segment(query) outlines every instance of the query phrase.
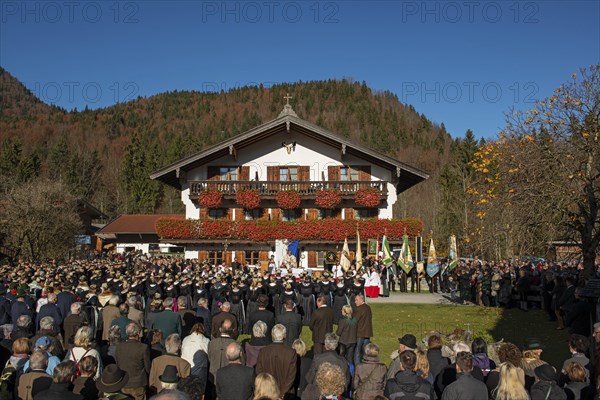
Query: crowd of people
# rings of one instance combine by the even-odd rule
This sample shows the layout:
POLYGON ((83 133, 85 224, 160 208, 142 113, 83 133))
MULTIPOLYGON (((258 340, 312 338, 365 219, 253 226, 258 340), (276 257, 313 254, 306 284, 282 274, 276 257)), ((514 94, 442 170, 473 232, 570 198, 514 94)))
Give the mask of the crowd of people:
POLYGON ((447 354, 442 353, 443 338, 438 334, 429 335, 421 345, 412 333, 399 338, 398 355, 386 366, 373 339, 373 317, 365 293, 375 273, 390 291, 408 289, 401 273, 374 260, 365 260, 364 271, 325 271, 318 279, 305 271, 297 276, 278 270, 262 271, 237 263, 216 266, 196 260, 126 256, 115 254, 111 257, 66 262, 26 263, 0 266, 3 293, 0 297, 0 325, 3 336, 0 348, 0 399, 38 400, 67 399, 212 399, 233 400, 256 399, 472 399, 593 399, 596 393, 595 383, 600 375, 600 358, 595 348, 600 346, 600 325, 595 325, 593 333, 585 329, 582 316, 592 313, 588 303, 581 300, 577 284, 577 268, 558 269, 554 266, 466 263, 440 274, 439 290, 452 290, 453 274, 460 283, 463 275, 475 276, 475 290, 464 300, 501 305, 490 292, 488 303, 481 297, 483 283, 499 272, 518 291, 527 279, 532 286, 536 278, 550 299, 548 314, 569 329, 571 356, 558 371, 541 359, 543 344, 530 337, 521 348, 506 342, 499 348, 497 364, 488 355, 486 342, 479 338, 470 343, 457 342, 447 354), (303 329, 310 330, 312 345, 310 350, 300 336, 303 329), (554 290, 566 274, 565 291, 554 290), (572 293, 571 302, 561 300, 572 293))

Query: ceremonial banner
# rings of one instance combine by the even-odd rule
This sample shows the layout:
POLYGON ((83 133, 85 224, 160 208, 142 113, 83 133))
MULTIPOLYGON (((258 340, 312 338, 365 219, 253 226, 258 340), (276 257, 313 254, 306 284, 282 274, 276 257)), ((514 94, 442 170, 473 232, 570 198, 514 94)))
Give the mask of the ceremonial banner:
POLYGON ((458 262, 457 246, 456 239, 455 235, 451 235, 449 239, 449 249, 448 264, 447 269, 448 271, 452 271, 456 266, 458 262))
POLYGON ((344 272, 348 271, 350 269, 351 263, 350 259, 349 258, 349 247, 348 242, 346 237, 344 244, 341 257, 340 260, 340 264, 344 272))
POLYGON ((404 234, 403 238, 403 242, 400 254, 398 260, 398 265, 403 269, 406 274, 408 274, 414 266, 414 261, 413 261, 408 241, 408 236, 404 234))
POLYGON ((422 262, 423 260, 422 238, 421 236, 417 236, 415 239, 415 248, 416 256, 415 254, 416 260, 414 261, 418 262, 422 262))
POLYGON ((360 235, 358 229, 358 225, 357 228, 357 239, 355 256, 356 264, 356 269, 359 270, 362 266, 363 261, 362 258, 362 253, 360 235))
POLYGON ((388 241, 386 236, 384 234, 382 242, 382 249, 383 255, 382 262, 386 267, 392 264, 393 260, 388 241))
POLYGON ((378 244, 376 239, 368 239, 368 255, 375 255, 377 254, 377 250, 378 244))
POLYGON ((426 269, 427 269, 427 274, 431 277, 432 277, 439 272, 439 267, 435 250, 433 239, 431 239, 429 248, 429 252, 426 269))

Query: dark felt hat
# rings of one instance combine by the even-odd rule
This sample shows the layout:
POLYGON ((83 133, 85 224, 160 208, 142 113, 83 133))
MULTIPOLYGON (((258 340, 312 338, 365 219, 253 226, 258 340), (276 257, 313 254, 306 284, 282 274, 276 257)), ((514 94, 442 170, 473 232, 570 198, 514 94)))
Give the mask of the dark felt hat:
POLYGON ((162 375, 159 376, 159 380, 164 383, 178 383, 179 381, 179 377, 177 367, 174 365, 167 365, 164 370, 162 375))
POLYGON ((551 365, 547 364, 542 364, 534 369, 535 376, 539 379, 543 381, 556 381, 557 376, 556 371, 551 365))
POLYGON ((535 350, 542 349, 546 348, 541 344, 541 341, 537 338, 526 338, 523 346, 523 350, 535 350))
POLYGON ((122 370, 115 364, 108 364, 104 369, 100 377, 96 382, 97 389, 104 393, 114 393, 119 391, 128 383, 129 377, 128 373, 122 370))
POLYGON ((407 334, 402 337, 398 339, 400 344, 401 344, 411 349, 416 349, 417 345, 416 337, 411 334, 407 334))

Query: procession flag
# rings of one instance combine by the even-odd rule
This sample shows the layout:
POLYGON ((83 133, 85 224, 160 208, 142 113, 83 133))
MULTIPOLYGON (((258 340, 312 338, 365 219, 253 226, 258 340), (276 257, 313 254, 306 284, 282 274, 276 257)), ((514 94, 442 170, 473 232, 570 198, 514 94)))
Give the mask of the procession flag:
POLYGON ((340 264, 344 272, 346 272, 350 269, 351 263, 350 259, 349 258, 349 247, 348 242, 346 237, 344 244, 341 257, 340 264))
POLYGON ((414 261, 413 261, 411 253, 407 235, 403 235, 403 242, 401 250, 398 261, 398 265, 403 269, 406 274, 410 273, 410 272, 414 266, 414 261))
POLYGON ((367 254, 370 255, 376 255, 377 253, 378 244, 376 239, 368 239, 368 246, 367 250, 368 250, 367 254))
POLYGON ((432 277, 439 272, 439 265, 438 263, 434 245, 433 238, 430 241, 429 252, 426 269, 429 276, 432 277))
POLYGON ((392 257, 392 253, 391 253, 387 236, 384 235, 383 238, 382 243, 382 247, 383 257, 382 262, 386 267, 392 264, 393 260, 392 257))
POLYGON ((362 253, 360 235, 358 228, 358 224, 357 227, 357 239, 355 257, 357 270, 359 270, 362 266, 362 261, 363 263, 362 257, 362 253))
POLYGON ((455 235, 451 235, 449 239, 449 251, 448 262, 447 271, 451 271, 457 266, 458 260, 457 248, 456 237, 455 235))

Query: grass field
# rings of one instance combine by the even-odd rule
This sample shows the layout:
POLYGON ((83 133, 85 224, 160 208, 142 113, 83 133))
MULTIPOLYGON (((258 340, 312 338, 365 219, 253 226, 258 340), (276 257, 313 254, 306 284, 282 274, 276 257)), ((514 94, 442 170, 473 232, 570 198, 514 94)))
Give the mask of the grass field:
MULTIPOLYGON (((371 340, 380 347, 381 360, 387 364, 390 360, 390 354, 398 348, 398 338, 407 333, 413 333, 419 342, 429 332, 434 330, 447 334, 451 333, 457 328, 474 331, 474 337, 481 336, 489 341, 497 341, 502 340, 512 342, 521 348, 525 338, 530 337, 538 337, 546 347, 542 358, 553 365, 560 367, 565 359, 569 357, 569 353, 567 345, 568 335, 565 331, 557 331, 555 322, 548 322, 546 314, 538 310, 525 312, 515 309, 500 309, 475 306, 446 305, 396 304, 380 304, 371 304, 373 314, 374 336, 371 340)), ((301 336, 306 343, 308 348, 312 347, 311 333, 308 327, 304 327, 301 336)))

